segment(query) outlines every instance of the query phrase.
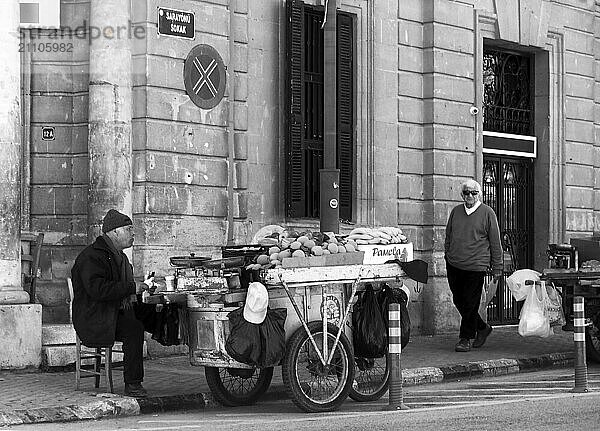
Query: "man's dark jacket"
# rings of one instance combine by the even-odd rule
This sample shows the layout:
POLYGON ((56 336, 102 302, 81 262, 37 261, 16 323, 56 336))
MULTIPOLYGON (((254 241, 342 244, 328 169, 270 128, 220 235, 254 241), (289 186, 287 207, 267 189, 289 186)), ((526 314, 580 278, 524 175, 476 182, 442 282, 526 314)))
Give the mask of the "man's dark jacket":
MULTIPOLYGON (((122 299, 136 293, 135 282, 125 282, 121 269, 115 261, 115 257, 102 235, 95 242, 87 247, 79 254, 71 271, 73 284, 74 296, 72 305, 73 315, 73 325, 83 344, 92 347, 114 344, 117 319, 122 299)), ((125 264, 130 265, 128 259, 125 264)))

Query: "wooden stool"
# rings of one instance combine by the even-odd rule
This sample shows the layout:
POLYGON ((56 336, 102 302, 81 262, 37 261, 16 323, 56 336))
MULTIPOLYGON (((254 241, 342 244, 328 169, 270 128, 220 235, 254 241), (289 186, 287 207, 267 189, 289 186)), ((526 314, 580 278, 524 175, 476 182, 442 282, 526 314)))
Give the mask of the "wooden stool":
MULTIPOLYGON (((112 374, 113 369, 122 367, 113 366, 112 353, 122 353, 122 348, 115 348, 113 344, 105 346, 95 347, 89 347, 82 344, 77 332, 76 335, 76 390, 79 390, 81 378, 95 377, 95 388, 100 387, 100 378, 104 373, 109 392, 114 393, 112 374), (94 361, 92 370, 82 367, 82 360, 93 359, 94 361), (104 358, 104 363, 101 362, 104 358)), ((70 298, 70 318, 72 324, 72 304, 74 296, 72 282, 70 276, 67 280, 70 298)))

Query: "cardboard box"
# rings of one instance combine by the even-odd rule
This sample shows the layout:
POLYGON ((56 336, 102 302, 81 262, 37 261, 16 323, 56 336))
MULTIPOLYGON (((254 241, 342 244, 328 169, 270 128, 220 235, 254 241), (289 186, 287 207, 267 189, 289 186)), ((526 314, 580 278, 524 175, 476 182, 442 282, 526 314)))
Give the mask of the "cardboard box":
POLYGON ((358 245, 358 250, 363 251, 364 253, 364 257, 363 264, 382 264, 389 260, 397 259, 401 261, 413 261, 413 243, 408 243, 406 244, 394 244, 384 245, 380 244, 372 245, 358 245))

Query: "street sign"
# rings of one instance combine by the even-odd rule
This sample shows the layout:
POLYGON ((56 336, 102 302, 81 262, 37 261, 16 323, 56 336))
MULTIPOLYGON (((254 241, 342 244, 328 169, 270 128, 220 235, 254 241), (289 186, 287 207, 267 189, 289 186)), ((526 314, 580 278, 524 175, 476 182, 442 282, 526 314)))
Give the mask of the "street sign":
POLYGON ((55 127, 49 126, 43 126, 42 129, 42 140, 46 141, 49 140, 55 140, 55 127))
POLYGON ((157 31, 159 35, 165 35, 191 39, 195 39, 195 18, 193 12, 184 11, 173 9, 158 7, 158 12, 157 31))
POLYGON ((222 59, 218 52, 211 46, 202 44, 196 46, 191 50, 186 59, 184 65, 184 84, 186 92, 194 104, 203 109, 211 109, 218 105, 222 99, 225 91, 226 81, 226 69, 222 59))

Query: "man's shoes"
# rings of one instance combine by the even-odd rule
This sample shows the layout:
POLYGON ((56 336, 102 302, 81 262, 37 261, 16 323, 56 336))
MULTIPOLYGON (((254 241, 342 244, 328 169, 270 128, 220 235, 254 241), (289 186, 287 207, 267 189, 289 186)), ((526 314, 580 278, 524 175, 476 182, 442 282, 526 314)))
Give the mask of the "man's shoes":
POLYGON ((469 352, 471 349, 471 340, 466 338, 461 338, 457 344, 455 346, 455 351, 458 352, 469 352))
POLYGON ((483 346, 487 338, 491 333, 493 328, 489 325, 487 325, 486 328, 481 330, 477 331, 476 337, 472 345, 473 348, 478 348, 483 346))
POLYGON ((142 398, 147 397, 147 392, 144 388, 141 383, 132 383, 130 384, 125 384, 125 395, 137 398, 142 398))

